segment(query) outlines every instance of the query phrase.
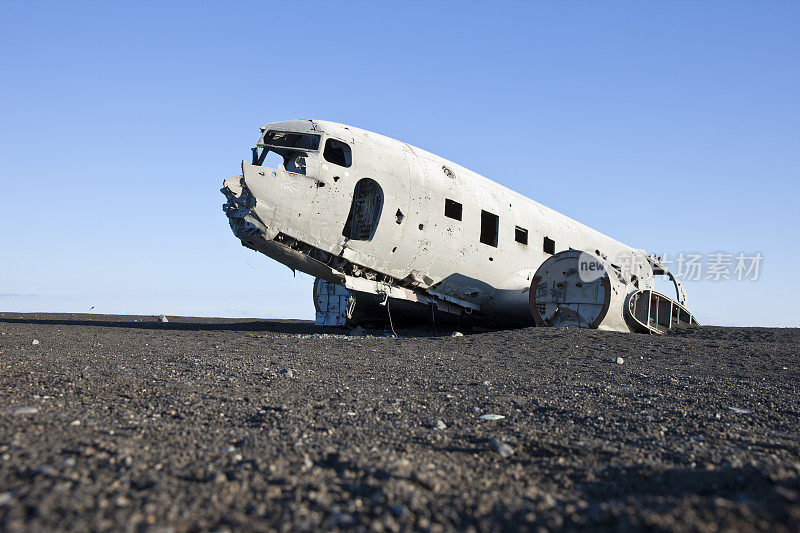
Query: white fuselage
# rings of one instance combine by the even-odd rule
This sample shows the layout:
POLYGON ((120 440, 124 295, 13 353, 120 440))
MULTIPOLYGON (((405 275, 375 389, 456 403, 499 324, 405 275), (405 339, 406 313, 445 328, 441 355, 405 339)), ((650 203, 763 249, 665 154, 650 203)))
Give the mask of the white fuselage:
MULTIPOLYGON (((232 191, 246 187, 256 200, 249 221, 257 228, 261 238, 243 242, 290 266, 334 282, 357 277, 376 286, 394 285, 482 313, 530 320, 528 292, 535 270, 555 252, 572 249, 596 252, 609 258, 644 257, 644 251, 634 249, 461 166, 417 147, 364 130, 326 121, 295 120, 270 124, 261 131, 294 132, 320 137, 318 150, 304 148, 300 171, 294 162, 272 168, 243 162, 243 174, 225 182, 232 191), (383 194, 375 231, 367 241, 343 236, 357 183, 366 177, 378 183, 383 194), (329 138, 335 147, 345 143, 352 151, 346 168, 339 157, 326 157, 329 138), (325 262, 316 251, 309 260, 308 247, 341 259, 325 262), (348 263, 348 273, 338 268, 342 259, 348 263)), ((638 280, 646 286, 652 285, 653 273, 644 261, 635 261, 639 265, 638 280)))

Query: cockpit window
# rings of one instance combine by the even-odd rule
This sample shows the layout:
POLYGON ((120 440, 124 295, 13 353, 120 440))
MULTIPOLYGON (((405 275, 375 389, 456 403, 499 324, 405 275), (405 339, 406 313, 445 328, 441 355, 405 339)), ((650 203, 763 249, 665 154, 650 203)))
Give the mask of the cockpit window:
POLYGON ((333 164, 344 167, 350 167, 352 163, 352 156, 350 146, 343 142, 329 137, 326 141, 323 154, 324 159, 333 164))
POLYGON ((299 133, 295 132, 288 132, 269 130, 264 136, 261 144, 266 145, 307 150, 318 150, 320 142, 320 135, 299 133))
POLYGON ((319 151, 320 135, 316 134, 307 134, 295 132, 268 130, 262 136, 257 145, 253 150, 253 165, 263 166, 268 153, 275 153, 282 157, 285 170, 289 172, 302 174, 306 174, 306 163, 307 151, 319 151))

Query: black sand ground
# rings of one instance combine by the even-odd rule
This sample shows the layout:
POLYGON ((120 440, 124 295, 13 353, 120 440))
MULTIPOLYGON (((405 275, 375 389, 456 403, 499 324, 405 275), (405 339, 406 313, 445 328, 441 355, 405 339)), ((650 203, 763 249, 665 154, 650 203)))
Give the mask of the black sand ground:
POLYGON ((798 329, 702 328, 664 337, 573 330, 533 329, 436 338, 388 338, 314 337, 325 330, 300 322, 173 318, 165 325, 151 318, 80 315, 25 315, 0 313, 0 530, 287 530, 350 528, 370 530, 533 529, 799 530, 800 526, 800 362, 798 329), (500 420, 480 420, 483 414, 503 414, 500 420))

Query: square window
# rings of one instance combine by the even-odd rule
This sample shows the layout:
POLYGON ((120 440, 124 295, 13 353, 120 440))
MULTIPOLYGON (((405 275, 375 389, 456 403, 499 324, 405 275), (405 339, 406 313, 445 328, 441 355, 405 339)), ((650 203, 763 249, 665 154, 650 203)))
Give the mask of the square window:
POLYGON ((480 242, 497 248, 498 242, 499 217, 492 213, 482 210, 481 213, 481 225, 480 242))
POLYGON ((445 199, 445 216, 453 219, 461 221, 462 219, 462 204, 449 199, 445 199))
POLYGON ((525 245, 529 244, 528 243, 528 230, 519 226, 515 226, 515 241, 525 245))
POLYGON ((548 254, 553 255, 555 252, 555 241, 550 239, 549 238, 545 236, 544 238, 543 245, 543 251, 548 254))

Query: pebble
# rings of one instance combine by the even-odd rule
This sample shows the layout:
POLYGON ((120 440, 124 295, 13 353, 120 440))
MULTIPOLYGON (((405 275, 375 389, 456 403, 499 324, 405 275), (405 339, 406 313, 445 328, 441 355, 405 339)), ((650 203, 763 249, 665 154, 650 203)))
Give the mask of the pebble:
POLYGON ((398 506, 393 506, 391 509, 392 514, 396 517, 400 518, 406 514, 405 508, 401 506, 397 505, 398 506))
POLYGON ((288 378, 294 377, 294 374, 292 370, 290 369, 285 368, 281 370, 280 369, 279 374, 286 376, 284 377, 290 377, 288 378))
POLYGON ((43 475, 49 477, 58 477, 58 471, 50 465, 40 465, 33 469, 33 473, 43 475))
POLYGON ((13 415, 30 415, 38 413, 39 409, 37 407, 27 406, 23 406, 19 407, 13 408, 9 410, 9 413, 13 415))
POLYGON ((617 357, 616 359, 616 363, 620 365, 624 364, 624 359, 621 357, 617 357))
POLYGON ((447 428, 446 424, 441 420, 437 420, 437 421, 434 426, 435 429, 439 430, 443 430, 447 428))
POLYGON ((451 337, 462 337, 464 336, 463 333, 456 331, 451 334, 451 337))
POLYGON ((735 413, 740 414, 750 414, 754 411, 747 409, 735 407, 728 407, 729 410, 735 413))
POLYGON ((509 457, 515 453, 515 451, 512 447, 507 444, 497 440, 492 440, 490 444, 493 450, 502 457, 505 458, 509 457))
POLYGON ((81 421, 79 420, 75 420, 70 423, 71 426, 79 426, 81 425, 81 421))
POLYGON ((31 344, 34 345, 39 345, 40 343, 40 341, 36 339, 33 339, 31 344))
POLYGON ((4 493, 0 493, 0 506, 8 505, 12 503, 13 501, 13 497, 11 493, 9 492, 2 492, 4 493))
POLYGON ((158 316, 159 321, 163 323, 167 323, 169 322, 168 318, 164 315, 163 314, 158 316))
POLYGON ((504 415, 494 414, 485 414, 478 417, 482 420, 489 420, 491 421, 498 420, 506 418, 504 415))

